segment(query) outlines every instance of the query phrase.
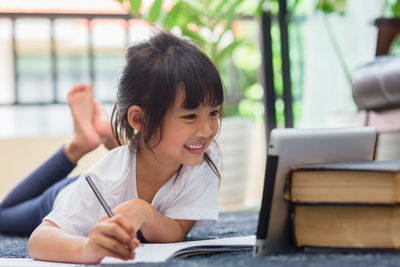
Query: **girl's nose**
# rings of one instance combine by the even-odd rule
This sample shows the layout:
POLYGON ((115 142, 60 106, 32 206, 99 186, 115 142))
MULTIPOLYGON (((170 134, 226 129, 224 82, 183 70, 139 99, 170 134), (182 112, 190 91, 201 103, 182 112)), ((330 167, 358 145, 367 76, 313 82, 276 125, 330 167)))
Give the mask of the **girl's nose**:
POLYGON ((197 133, 198 136, 201 137, 205 137, 207 138, 211 136, 213 132, 212 126, 212 122, 210 120, 206 119, 201 122, 200 123, 197 133))

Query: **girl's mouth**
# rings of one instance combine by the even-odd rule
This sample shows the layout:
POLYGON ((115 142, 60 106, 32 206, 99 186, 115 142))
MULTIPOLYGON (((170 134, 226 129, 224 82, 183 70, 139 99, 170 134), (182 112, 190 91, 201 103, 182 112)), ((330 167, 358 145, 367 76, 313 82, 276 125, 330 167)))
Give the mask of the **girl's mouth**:
POLYGON ((205 149, 205 145, 203 144, 192 144, 190 145, 185 145, 183 146, 187 149, 186 150, 193 154, 197 154, 195 155, 201 154, 203 153, 205 149))

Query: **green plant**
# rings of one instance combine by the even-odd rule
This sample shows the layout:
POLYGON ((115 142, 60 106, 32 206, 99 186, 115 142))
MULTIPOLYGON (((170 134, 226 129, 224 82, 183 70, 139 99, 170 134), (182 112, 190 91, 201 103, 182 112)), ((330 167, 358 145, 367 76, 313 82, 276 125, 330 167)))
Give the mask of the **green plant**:
POLYGON ((318 0, 316 7, 317 10, 320 10, 326 14, 333 13, 337 13, 342 15, 345 13, 345 9, 347 2, 347 0, 318 0))
MULTIPOLYGON (((396 17, 400 17, 400 0, 396 0, 398 1, 391 1, 392 3, 388 5, 393 16, 396 17)), ((384 2, 388 3, 389 1, 387 0, 384 2)))
MULTIPOLYGON (((177 27, 181 31, 182 35, 190 37, 195 42, 201 46, 207 53, 218 67, 226 57, 231 55, 233 50, 240 45, 241 40, 234 37, 232 30, 234 21, 238 19, 243 14, 244 4, 244 0, 205 0, 201 1, 181 0, 176 0, 168 10, 162 9, 164 0, 155 0, 150 9, 146 12, 141 11, 142 0, 130 0, 130 12, 135 16, 146 20, 152 23, 157 23, 165 29, 170 30, 177 27)), ((125 0, 119 0, 122 4, 125 0)))
MULTIPOLYGON (((336 13, 343 15, 345 14, 345 10, 347 2, 347 0, 318 0, 317 4, 316 5, 316 9, 321 11, 325 13, 325 14, 336 13)), ((382 5, 382 17, 386 16, 395 17, 400 17, 400 0, 385 0, 382 5)))
POLYGON ((248 116, 258 119, 262 119, 263 109, 261 101, 262 93, 261 86, 258 82, 258 70, 260 66, 260 53, 257 46, 258 32, 251 32, 252 36, 245 32, 240 33, 240 28, 244 22, 239 21, 244 14, 254 15, 259 0, 176 0, 167 8, 165 4, 171 1, 155 0, 149 10, 143 12, 141 0, 132 0, 128 1, 118 0, 125 5, 129 4, 130 13, 136 17, 144 19, 151 23, 160 25, 163 29, 179 31, 185 36, 189 37, 205 51, 216 65, 220 72, 227 91, 227 99, 224 112, 227 116, 235 115, 248 116), (249 103, 252 107, 249 110, 249 103), (246 62, 249 58, 251 61, 246 62))

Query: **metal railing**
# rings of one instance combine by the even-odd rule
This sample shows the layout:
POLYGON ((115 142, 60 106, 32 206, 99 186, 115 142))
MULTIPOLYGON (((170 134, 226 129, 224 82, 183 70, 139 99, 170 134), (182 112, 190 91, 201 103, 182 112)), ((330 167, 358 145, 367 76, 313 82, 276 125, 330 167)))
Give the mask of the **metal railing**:
POLYGON ((124 20, 126 23, 125 45, 129 44, 129 35, 130 25, 129 20, 133 18, 130 14, 106 14, 62 13, 14 13, 0 12, 0 19, 11 19, 11 43, 14 78, 14 101, 11 103, 0 103, 0 105, 45 105, 62 103, 60 102, 58 94, 58 86, 57 82, 59 77, 57 66, 58 57, 56 51, 54 21, 58 19, 83 19, 87 21, 87 53, 89 65, 88 70, 87 69, 92 85, 94 82, 96 77, 96 73, 94 59, 95 55, 93 45, 92 21, 95 19, 102 19, 106 20, 113 19, 117 19, 124 20), (50 21, 50 60, 52 95, 51 101, 42 101, 20 102, 20 91, 19 58, 17 47, 16 32, 16 21, 20 19, 25 19, 30 18, 46 19, 50 21))

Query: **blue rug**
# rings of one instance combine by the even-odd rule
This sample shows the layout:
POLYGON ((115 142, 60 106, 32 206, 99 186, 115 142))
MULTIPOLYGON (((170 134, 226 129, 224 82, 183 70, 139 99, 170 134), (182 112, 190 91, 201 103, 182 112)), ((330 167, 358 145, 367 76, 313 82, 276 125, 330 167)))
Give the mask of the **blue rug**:
MULTIPOLYGON (((327 251, 311 252, 294 250, 290 252, 259 257, 253 257, 251 251, 225 253, 195 256, 187 258, 175 258, 166 262, 160 263, 146 263, 134 264, 133 266, 213 266, 282 266, 286 267, 293 266, 299 267, 314 266, 322 266, 326 267, 335 266, 384 266, 400 266, 400 252, 395 252, 391 251, 385 252, 343 252, 327 251)), ((186 239, 187 241, 194 240, 251 235, 255 234, 257 225, 258 216, 258 212, 238 212, 234 213, 224 213, 220 214, 220 221, 215 225, 211 227, 195 228, 190 232, 186 239)), ((4 236, 0 235, 0 257, 24 258, 29 257, 27 250, 27 238, 4 236)))

